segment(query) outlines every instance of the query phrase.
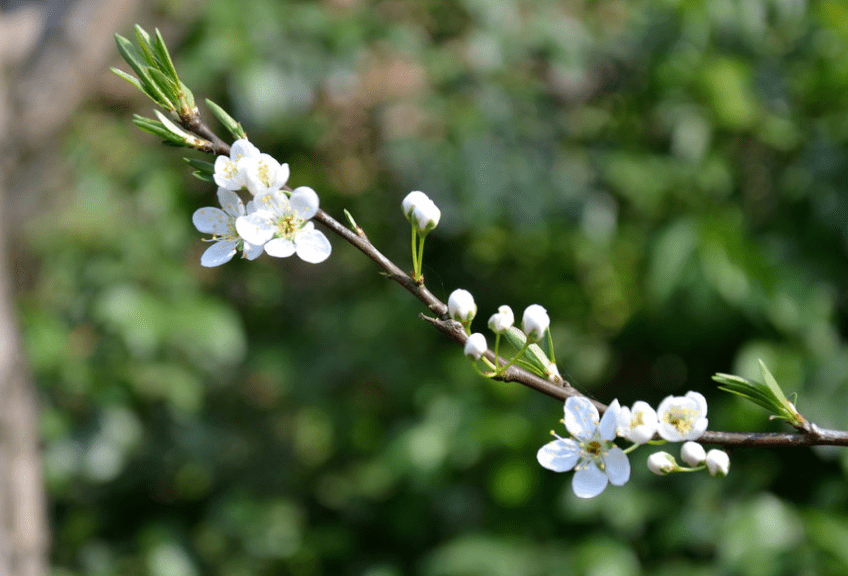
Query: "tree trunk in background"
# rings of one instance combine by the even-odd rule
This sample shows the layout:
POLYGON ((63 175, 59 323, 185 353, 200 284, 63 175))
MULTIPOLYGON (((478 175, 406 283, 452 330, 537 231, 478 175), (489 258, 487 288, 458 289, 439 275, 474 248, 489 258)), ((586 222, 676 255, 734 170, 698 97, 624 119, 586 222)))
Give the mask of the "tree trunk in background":
POLYGON ((48 0, 42 3, 27 3, 12 11, 0 11, 0 148, 0 255, 0 576, 45 576, 49 570, 49 532, 42 472, 36 387, 26 363, 14 308, 15 275, 13 246, 20 221, 26 217, 26 205, 43 205, 50 190, 60 187, 49 179, 61 178, 63 164, 56 147, 56 139, 76 108, 98 85, 97 79, 104 77, 115 54, 113 33, 126 31, 138 5, 137 0, 80 0, 73 2, 48 0))

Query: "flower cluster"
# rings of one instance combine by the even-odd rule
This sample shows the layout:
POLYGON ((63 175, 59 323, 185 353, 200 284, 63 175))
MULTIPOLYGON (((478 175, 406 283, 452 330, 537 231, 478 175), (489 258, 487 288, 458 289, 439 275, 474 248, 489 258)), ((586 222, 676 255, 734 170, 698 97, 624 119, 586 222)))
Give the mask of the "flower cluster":
POLYGON ((666 452, 656 452, 648 458, 647 465, 652 472, 663 475, 673 472, 696 471, 706 468, 712 476, 726 476, 729 470, 729 456, 721 450, 706 451, 695 440, 701 437, 708 424, 706 399, 699 393, 690 391, 682 397, 667 396, 655 410, 644 401, 636 401, 632 407, 620 407, 618 400, 613 400, 600 420, 597 409, 588 399, 580 397, 567 398, 565 405, 565 426, 574 439, 557 438, 540 449, 536 457, 543 467, 559 472, 576 470, 572 488, 578 497, 588 498, 601 494, 608 482, 619 486, 627 481, 630 469, 627 454, 652 440, 656 434, 667 442, 683 442, 681 457, 691 468, 680 467, 672 455, 666 452), (616 435, 632 442, 632 446, 623 451, 612 443, 616 435))
POLYGON ((218 266, 230 260, 241 247, 244 258, 253 260, 264 252, 273 257, 286 257, 296 254, 305 262, 318 263, 324 261, 331 254, 331 245, 323 233, 315 229, 310 219, 317 213, 319 205, 318 195, 310 187, 299 187, 290 192, 284 188, 289 176, 288 164, 281 164, 269 155, 263 153, 246 139, 239 139, 232 145, 230 155, 217 157, 214 166, 214 181, 219 186, 218 197, 221 208, 207 207, 198 209, 193 216, 193 223, 200 232, 212 234, 210 241, 214 242, 201 257, 201 265, 209 267, 218 266), (237 192, 246 188, 253 198, 245 205, 237 192))

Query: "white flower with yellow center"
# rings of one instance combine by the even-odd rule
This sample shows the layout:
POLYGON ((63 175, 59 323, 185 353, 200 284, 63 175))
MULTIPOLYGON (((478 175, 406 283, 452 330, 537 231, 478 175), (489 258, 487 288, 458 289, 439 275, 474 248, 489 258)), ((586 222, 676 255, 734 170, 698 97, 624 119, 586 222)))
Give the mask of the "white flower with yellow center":
POLYGON ((681 442, 689 440, 697 440, 705 431, 708 425, 707 412, 707 404, 704 396, 697 392, 691 391, 682 397, 668 396, 660 404, 657 411, 659 422, 658 432, 663 439, 674 442, 681 442))
POLYGON ((287 182, 290 171, 287 163, 281 164, 268 154, 259 154, 244 159, 240 164, 240 168, 244 173, 245 183, 250 193, 256 196, 280 190, 287 182))
POLYGON ((619 486, 625 484, 630 478, 630 463, 625 453, 612 442, 616 436, 617 419, 620 408, 617 400, 613 400, 600 420, 598 409, 585 397, 569 397, 565 403, 565 427, 573 438, 563 438, 559 437, 541 448, 537 454, 537 459, 543 467, 558 472, 575 470, 572 485, 575 494, 581 498, 591 498, 602 493, 608 483, 619 486))
POLYGON ((255 244, 243 239, 236 230, 235 223, 237 219, 246 215, 254 206, 250 203, 247 210, 238 195, 224 188, 219 188, 217 194, 222 209, 211 207, 200 208, 194 212, 192 219, 195 226, 200 232, 212 234, 211 241, 215 243, 207 249, 201 257, 201 265, 207 267, 214 267, 225 263, 232 259, 241 244, 243 254, 246 259, 252 260, 261 255, 263 248, 261 243, 255 244))
POLYGON ((630 441, 636 444, 644 444, 651 440, 658 428, 658 421, 656 412, 650 405, 643 401, 638 401, 633 404, 632 408, 622 407, 619 413, 618 424, 618 434, 630 441))
POLYGON ((312 263, 320 263, 331 254, 331 245, 323 233, 315 229, 313 223, 308 220, 318 212, 319 200, 315 191, 308 187, 299 187, 292 192, 290 197, 278 190, 264 193, 255 197, 253 203, 255 208, 254 212, 236 219, 235 226, 240 236, 251 243, 264 246, 265 252, 274 257, 287 257, 296 253, 302 260, 312 263))
POLYGON ((259 149, 245 139, 240 139, 235 141, 231 147, 230 156, 218 156, 215 161, 213 179, 217 185, 228 190, 235 191, 239 190, 246 185, 246 173, 244 169, 246 159, 258 157, 260 153, 259 149))

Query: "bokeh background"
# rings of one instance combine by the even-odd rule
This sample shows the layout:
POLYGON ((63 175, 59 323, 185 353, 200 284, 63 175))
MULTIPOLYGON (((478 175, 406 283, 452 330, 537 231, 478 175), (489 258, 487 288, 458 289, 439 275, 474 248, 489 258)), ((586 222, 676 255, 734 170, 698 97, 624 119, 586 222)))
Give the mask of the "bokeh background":
MULTIPOLYGON (((379 274, 367 258, 332 236, 333 257, 319 266, 266 257, 205 270, 198 263, 205 246, 190 222, 194 209, 215 204, 214 186, 193 178, 179 151, 133 128, 131 114, 151 115, 152 104, 106 69, 119 62, 112 45, 61 129, 17 157, 9 232, 22 334, 38 392, 54 576, 311 576, 774 575, 848 574, 848 450, 737 450, 727 480, 696 474, 658 478, 645 469, 648 447, 634 453, 632 481, 587 502, 573 497, 569 477, 541 469, 534 456, 562 415, 562 404, 529 390, 476 377, 459 350, 417 317, 423 306, 379 274)), ((477 330, 500 304, 548 308, 560 366, 584 393, 603 401, 650 401, 696 389, 709 398, 711 430, 781 431, 763 410, 716 390, 710 374, 726 371, 754 377, 761 357, 807 417, 824 427, 848 427, 848 274, 848 4, 842 1, 766 0, 467 0, 159 1, 133 5, 109 27, 71 28, 81 46, 109 44, 114 31, 129 36, 134 22, 163 30, 185 84, 231 111, 259 147, 291 165, 291 184, 315 187, 325 210, 339 219, 347 208, 384 254, 409 268, 409 232, 398 205, 409 190, 424 190, 443 210, 442 224, 427 240, 426 285, 443 300, 456 287, 471 290, 480 308, 477 330)), ((46 100, 58 108, 68 95, 54 90, 46 100)))

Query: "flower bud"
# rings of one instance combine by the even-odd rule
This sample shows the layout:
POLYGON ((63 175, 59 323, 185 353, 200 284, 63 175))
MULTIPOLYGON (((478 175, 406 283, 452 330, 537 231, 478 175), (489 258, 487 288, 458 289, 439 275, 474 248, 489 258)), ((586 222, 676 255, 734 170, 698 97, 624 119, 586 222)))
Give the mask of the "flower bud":
POLYGON ((477 361, 481 358, 488 348, 485 336, 481 333, 474 333, 467 338, 464 349, 464 355, 477 361))
POLYGON ((494 332, 501 335, 514 325, 514 315, 512 309, 507 305, 503 305, 498 308, 498 312, 491 316, 488 322, 488 327, 494 332))
POLYGON ((699 466, 704 463, 706 456, 705 450, 701 444, 691 441, 686 441, 681 448, 681 459, 690 466, 695 467, 699 466))
POLYGON ((550 327, 550 319, 545 309, 536 303, 527 307, 524 312, 522 322, 522 328, 527 337, 528 341, 532 343, 541 340, 545 332, 550 327))
POLYGON ((662 451, 651 454, 648 458, 647 465, 650 471, 658 475, 665 475, 677 469, 678 465, 673 456, 666 452, 662 451))
POLYGON ((427 201, 416 205, 413 210, 412 217, 415 227, 416 225, 420 234, 425 235, 435 228, 439 223, 441 215, 441 211, 431 200, 427 199, 427 201))
POLYGON ((728 475, 730 463, 728 454, 722 450, 712 449, 706 455, 705 462, 710 475, 716 477, 724 477, 728 475))
POLYGON ((461 289, 456 289, 450 295, 448 301, 448 308, 449 316, 453 319, 464 324, 470 323, 476 315, 477 311, 477 307, 472 295, 468 291, 461 289))
POLYGON ((404 214, 408 221, 412 222, 412 215, 414 210, 417 205, 420 205, 430 201, 429 197, 421 191, 412 191, 402 200, 402 209, 404 214))

